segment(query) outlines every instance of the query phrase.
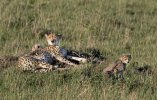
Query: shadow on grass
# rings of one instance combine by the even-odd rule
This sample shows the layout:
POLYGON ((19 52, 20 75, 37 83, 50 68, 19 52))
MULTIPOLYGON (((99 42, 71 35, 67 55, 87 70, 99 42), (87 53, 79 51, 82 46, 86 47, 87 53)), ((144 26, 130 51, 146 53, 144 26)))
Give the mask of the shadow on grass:
POLYGON ((18 57, 16 56, 0 56, 0 69, 3 69, 8 68, 8 67, 17 63, 18 57))
POLYGON ((88 48, 86 52, 81 51, 83 50, 78 51, 72 50, 68 50, 68 55, 78 57, 86 58, 88 61, 89 62, 93 64, 95 63, 99 63, 104 60, 106 60, 106 59, 100 51, 100 50, 93 48, 88 48))

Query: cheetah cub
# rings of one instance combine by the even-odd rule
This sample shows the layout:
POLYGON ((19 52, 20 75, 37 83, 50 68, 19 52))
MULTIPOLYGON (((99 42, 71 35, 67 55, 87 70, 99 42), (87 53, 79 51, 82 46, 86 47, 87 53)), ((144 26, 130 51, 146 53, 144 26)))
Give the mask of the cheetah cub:
POLYGON ((52 56, 50 56, 52 55, 47 52, 44 52, 40 49, 44 49, 40 44, 36 44, 32 46, 32 51, 25 55, 33 56, 32 57, 39 60, 44 61, 48 63, 53 65, 55 61, 55 58, 52 56))
POLYGON ((43 48, 40 44, 34 44, 32 47, 32 51, 33 51, 43 48))
POLYGON ((50 71, 55 70, 55 68, 51 63, 53 62, 53 58, 51 57, 49 53, 45 52, 46 53, 40 52, 40 49, 44 48, 39 44, 36 44, 32 46, 32 51, 30 51, 30 52, 19 57, 18 62, 18 66, 21 70, 26 71, 37 72, 41 72, 41 73, 45 72, 49 72, 50 71))
POLYGON ((105 73, 109 75, 111 77, 118 79, 119 78, 124 79, 123 72, 125 71, 126 67, 126 65, 130 62, 131 58, 131 55, 129 54, 127 55, 122 55, 122 56, 118 58, 119 59, 114 62, 110 64, 105 68, 104 67, 103 73, 105 73))

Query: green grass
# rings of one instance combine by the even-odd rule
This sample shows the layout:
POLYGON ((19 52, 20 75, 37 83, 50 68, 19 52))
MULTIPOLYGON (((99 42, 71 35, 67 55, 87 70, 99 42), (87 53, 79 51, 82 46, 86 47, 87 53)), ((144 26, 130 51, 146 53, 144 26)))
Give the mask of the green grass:
POLYGON ((27 52, 29 52, 33 44, 38 43, 46 46, 45 38, 37 34, 35 37, 34 33, 38 33, 39 28, 48 29, 63 35, 62 47, 63 46, 70 49, 81 50, 85 51, 89 48, 95 48, 100 50, 107 59, 104 63, 95 67, 91 64, 86 64, 87 68, 60 73, 54 72, 42 74, 28 73, 24 73, 19 71, 12 65, 8 68, 0 72, 0 99, 5 100, 31 100, 29 99, 38 100, 81 100, 97 100, 104 99, 108 100, 112 99, 119 100, 119 99, 126 100, 126 99, 133 100, 145 99, 146 100, 156 100, 157 96, 156 92, 157 88, 156 68, 157 64, 157 49, 156 51, 157 43, 157 0, 83 0, 0 0, 0 55, 11 55, 18 56, 27 52), (131 53, 133 57, 125 73, 126 82, 117 81, 115 82, 109 79, 105 78, 99 70, 106 66, 109 62, 114 60, 124 53, 131 53), (138 62, 138 66, 150 65, 154 73, 151 74, 144 74, 134 73, 135 62, 138 62), (80 80, 83 74, 84 76, 86 71, 90 73, 81 86, 80 80))

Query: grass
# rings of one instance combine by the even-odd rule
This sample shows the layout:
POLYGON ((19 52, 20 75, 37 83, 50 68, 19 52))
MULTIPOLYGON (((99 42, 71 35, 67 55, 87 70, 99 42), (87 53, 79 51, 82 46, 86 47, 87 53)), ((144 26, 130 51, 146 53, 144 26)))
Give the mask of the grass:
POLYGON ((27 52, 29 52, 33 44, 38 43, 46 46, 45 38, 40 34, 39 29, 48 29, 63 35, 64 38, 61 45, 69 49, 81 50, 85 51, 89 48, 95 48, 100 50, 107 59, 104 63, 95 67, 91 64, 87 64, 86 67, 87 68, 60 73, 55 72, 42 74, 28 73, 24 73, 17 70, 16 66, 10 65, 10 67, 0 72, 0 96, 2 100, 28 100, 32 99, 39 100, 46 100, 44 99, 53 100, 77 100, 84 99, 82 100, 117 99, 121 99, 123 100, 128 99, 132 100, 147 99, 156 100, 157 96, 156 92, 157 88, 156 81, 157 83, 156 72, 157 60, 156 58, 157 54, 156 50, 157 44, 157 1, 153 0, 129 0, 131 1, 123 0, 1 0, 0 3, 0 55, 11 55, 18 56, 27 52), (115 59, 123 53, 132 53, 133 58, 125 73, 126 82, 117 81, 115 82, 109 79, 106 79, 99 70, 106 66, 111 61, 115 59), (151 66, 152 74, 138 73, 134 73, 134 68, 140 66, 144 66, 146 65, 151 66), (90 73, 82 84, 80 82, 81 77, 86 75, 86 72, 90 73), (133 63, 138 63, 137 66, 133 63))

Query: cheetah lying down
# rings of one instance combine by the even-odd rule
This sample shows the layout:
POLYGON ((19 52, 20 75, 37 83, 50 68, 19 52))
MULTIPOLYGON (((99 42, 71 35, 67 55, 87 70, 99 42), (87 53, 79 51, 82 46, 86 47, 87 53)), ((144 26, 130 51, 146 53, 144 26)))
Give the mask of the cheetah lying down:
POLYGON ((51 71, 59 68, 56 67, 58 66, 53 65, 56 60, 58 61, 74 67, 77 66, 77 65, 69 60, 67 59, 73 59, 78 61, 81 62, 85 63, 87 60, 84 58, 75 57, 69 56, 67 55, 67 51, 64 49, 59 47, 59 43, 61 39, 61 36, 51 33, 50 34, 46 34, 45 36, 47 40, 48 44, 48 46, 44 48, 43 48, 39 45, 37 45, 33 46, 32 51, 29 53, 19 57, 18 63, 18 67, 23 70, 28 70, 34 72, 46 72, 51 71))

